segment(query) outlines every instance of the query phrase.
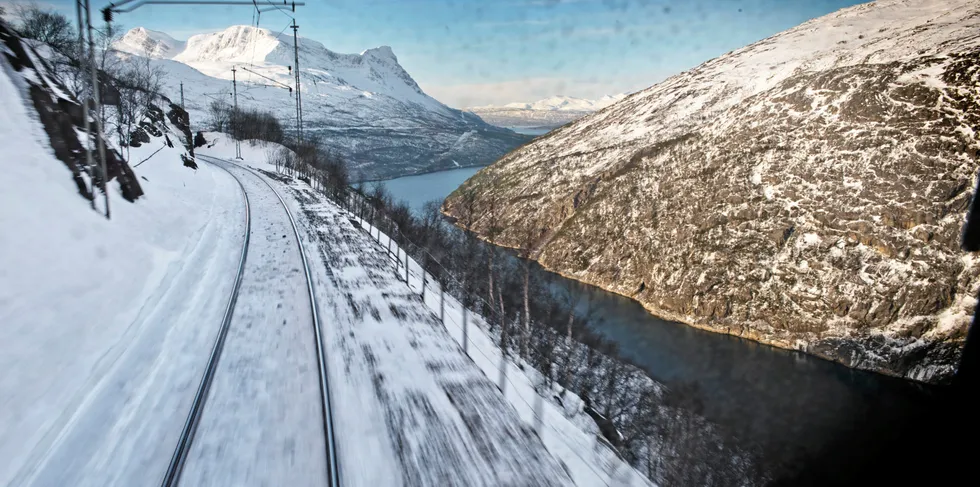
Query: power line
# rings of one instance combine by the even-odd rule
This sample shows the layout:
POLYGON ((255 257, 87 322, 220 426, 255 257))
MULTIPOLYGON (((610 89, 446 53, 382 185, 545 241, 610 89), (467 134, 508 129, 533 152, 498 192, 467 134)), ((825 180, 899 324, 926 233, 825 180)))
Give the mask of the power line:
MULTIPOLYGON (((241 69, 255 75, 270 81, 270 82, 274 83, 280 87, 287 89, 292 93, 293 88, 287 85, 272 78, 268 77, 244 67, 241 67, 241 69)), ((264 86, 269 86, 267 85, 261 85, 264 86)))
MULTIPOLYGON (((111 15, 114 13, 126 13, 131 12, 145 5, 216 5, 221 6, 246 5, 250 5, 254 7, 259 11, 268 11, 272 8, 259 9, 252 0, 120 0, 122 1, 110 3, 107 7, 101 9, 107 21, 111 21, 111 15), (125 8, 120 8, 127 5, 130 5, 125 8)), ((305 2, 290 2, 287 4, 284 0, 283 4, 288 7, 294 12, 296 6, 305 6, 305 2)), ((279 10, 285 15, 290 16, 288 12, 280 7, 266 0, 273 7, 279 10)))

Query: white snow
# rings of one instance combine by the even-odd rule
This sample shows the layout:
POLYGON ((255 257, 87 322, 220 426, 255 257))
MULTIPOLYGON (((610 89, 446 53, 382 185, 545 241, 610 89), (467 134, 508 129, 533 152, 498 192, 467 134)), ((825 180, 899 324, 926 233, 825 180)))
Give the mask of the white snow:
POLYGON ((138 27, 127 32, 114 46, 118 50, 132 54, 162 59, 171 59, 185 49, 186 43, 175 39, 165 33, 138 27))
POLYGON ((305 274, 289 220, 275 193, 253 173, 228 165, 245 186, 249 199, 251 219, 251 237, 242 285, 212 387, 180 481, 187 485, 325 485, 327 476, 316 351, 305 274))
POLYGON ((598 99, 593 100, 559 95, 528 103, 519 102, 509 103, 499 106, 491 105, 467 108, 468 110, 479 109, 510 109, 529 110, 552 111, 580 111, 589 112, 598 110, 610 105, 626 97, 626 92, 614 95, 605 95, 598 99))
MULTIPOLYGON (((468 313, 468 356, 462 352, 462 307, 448 293, 445 297, 445 326, 439 322, 440 296, 437 285, 427 281, 424 306, 420 299, 422 283, 420 266, 410 258, 411 286, 404 284, 404 253, 388 240, 373 227, 365 231, 352 224, 352 216, 311 191, 306 184, 293 180, 288 189, 280 190, 306 230, 307 253, 324 257, 313 262, 322 315, 330 317, 327 336, 331 396, 344 398, 334 406, 341 471, 347 485, 392 485, 409 476, 427 485, 464 485, 501 485, 545 471, 533 484, 550 481, 566 484, 534 447, 511 430, 514 419, 537 434, 549 454, 559 460, 575 485, 651 485, 648 480, 626 464, 601 439, 596 424, 583 412, 580 399, 566 392, 563 408, 551 398, 557 391, 537 390, 542 378, 526 365, 523 371, 509 361, 503 361, 481 317, 468 313), (469 433, 468 414, 461 404, 477 408, 481 426, 469 433), (483 458, 476 440, 496 445, 497 455, 483 458), (500 382, 501 363, 507 368, 506 379, 500 382), (371 468, 363 468, 364 458, 371 458, 371 468), (496 388, 503 386, 503 398, 496 388)), ((198 153, 234 155, 232 145, 219 143, 198 153)), ((273 169, 262 159, 251 159, 243 147, 244 164, 267 171, 273 169)))
MULTIPOLYGON (((204 94, 218 90, 230 92, 230 86, 217 81, 232 81, 232 68, 244 67, 289 86, 294 85, 294 77, 289 67, 295 64, 292 33, 275 33, 268 29, 237 24, 218 32, 192 36, 184 43, 174 40, 167 35, 140 27, 129 31, 114 47, 122 51, 155 59, 165 70, 168 77, 168 93, 173 99, 177 82, 183 80, 191 108, 203 111, 209 100, 204 94), (188 72, 187 67, 193 68, 198 74, 188 72)), ((360 54, 341 54, 328 50, 321 43, 299 36, 300 69, 305 73, 301 79, 304 92, 304 105, 309 104, 310 112, 314 113, 319 105, 339 106, 358 99, 376 99, 379 95, 405 103, 412 103, 443 116, 453 116, 448 108, 424 93, 398 62, 390 47, 385 46, 367 50, 360 54)), ((290 108, 288 91, 276 88, 260 94, 254 87, 268 85, 267 81, 240 68, 238 74, 240 103, 249 100, 260 103, 267 109, 290 108), (251 95, 247 95, 250 85, 254 86, 251 95)), ((282 113, 288 119, 288 111, 282 113)))
MULTIPOLYGON (((569 470, 576 485, 650 485, 650 481, 637 472, 615 454, 613 450, 598 439, 601 435, 594 421, 582 411, 581 399, 566 390, 563 407, 553 400, 558 391, 542 388, 543 378, 530 366, 517 367, 512 358, 504 358, 488 332, 488 325, 481 315, 466 312, 466 342, 470 357, 480 370, 502 390, 506 398, 526 423, 534 428, 552 454, 559 458, 569 470)), ((464 341, 464 315, 462 305, 449 294, 445 294, 445 328, 462 349, 464 341)), ((442 306, 438 283, 433 283, 431 276, 426 278, 425 304, 433 315, 438 317, 442 306)), ((421 295, 424 274, 415 259, 409 258, 410 288, 421 295)), ((392 260, 400 263, 399 274, 404 275, 405 253, 392 242, 392 260)), ((378 247, 389 247, 388 236, 371 226, 368 230, 378 237, 378 247)), ((361 225, 370 226, 362 220, 361 225)))
MULTIPOLYGON (((0 174, 0 228, 0 345, 0 366, 5 372, 0 379, 0 485, 84 486, 143 485, 160 481, 193 396, 173 392, 192 390, 199 381, 216 328, 201 323, 219 323, 233 281, 242 234, 241 199, 231 178, 207 166, 195 171, 183 167, 177 150, 163 152, 135 170, 147 195, 132 204, 124 201, 110 184, 113 214, 110 222, 78 195, 66 166, 54 157, 45 134, 18 86, 12 83, 5 59, 0 61, 0 145, 4 148, 5 168, 0 174)), ((133 149, 134 158, 140 156, 157 147, 133 149)))

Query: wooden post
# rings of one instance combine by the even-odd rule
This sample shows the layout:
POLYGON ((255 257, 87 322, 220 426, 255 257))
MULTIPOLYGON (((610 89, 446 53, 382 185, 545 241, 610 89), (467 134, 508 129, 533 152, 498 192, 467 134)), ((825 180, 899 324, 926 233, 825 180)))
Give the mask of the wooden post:
POLYGON ((409 256, 406 248, 405 253, 405 264, 406 270, 405 274, 406 280, 406 284, 408 284, 410 289, 409 270, 409 256))
POLYGON ((464 353, 468 354, 468 332, 467 307, 463 306, 462 324, 463 332, 463 345, 464 353))
POLYGON ((443 286, 440 286, 440 320, 445 326, 445 295, 443 286))
POLYGON ((501 393, 505 395, 506 375, 507 361, 507 357, 506 350, 502 350, 500 365, 499 386, 501 393))
POLYGON ((543 426, 543 401, 540 393, 535 395, 535 406, 534 410, 535 422, 535 428, 539 436, 542 434, 543 426))

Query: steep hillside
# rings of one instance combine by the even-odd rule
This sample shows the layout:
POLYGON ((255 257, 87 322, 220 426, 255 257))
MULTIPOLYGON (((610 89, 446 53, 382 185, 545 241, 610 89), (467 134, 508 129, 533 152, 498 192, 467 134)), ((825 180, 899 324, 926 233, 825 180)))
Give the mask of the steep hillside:
POLYGON ((953 373, 980 285, 979 261, 959 250, 958 236, 976 177, 980 124, 980 4, 967 0, 918 1, 888 0, 841 10, 722 56, 640 92, 515 151, 477 174, 446 200, 444 211, 465 219, 468 207, 477 209, 476 230, 485 234, 491 225, 504 228, 494 241, 518 247, 523 233, 534 235, 537 261, 559 272, 636 299, 653 313, 701 327, 813 353, 853 366, 926 381, 944 381, 953 373), (475 204, 463 205, 466 194, 475 194, 475 204))
POLYGON ((626 96, 625 94, 603 96, 596 100, 592 100, 563 96, 555 96, 529 103, 509 103, 499 107, 493 105, 467 108, 466 111, 474 113, 487 122, 500 127, 517 127, 554 128, 575 120, 612 104, 626 96))
MULTIPOLYGON (((392 49, 386 46, 367 50, 360 54, 339 54, 326 49, 321 43, 300 37, 299 47, 305 129, 320 134, 324 145, 346 156, 357 174, 364 179, 376 179, 456 167, 488 164, 528 139, 524 136, 485 123, 477 116, 451 108, 426 95, 399 63, 392 49)), ((269 30, 247 26, 232 26, 220 32, 193 36, 183 45, 163 34, 140 28, 132 30, 115 46, 122 52, 153 57, 166 73, 167 95, 179 96, 179 83, 183 80, 186 103, 198 125, 207 119, 207 107, 214 99, 232 103, 232 68, 236 68, 239 106, 273 111, 289 129, 295 128, 295 103, 289 91, 277 87, 262 75, 292 87, 294 80, 290 67, 295 63, 292 33, 277 34, 269 30)))
POLYGON ((166 33, 146 29, 142 27, 138 27, 129 31, 116 43, 115 48, 124 52, 156 58, 165 59, 170 59, 184 50, 186 46, 185 42, 175 40, 166 33))

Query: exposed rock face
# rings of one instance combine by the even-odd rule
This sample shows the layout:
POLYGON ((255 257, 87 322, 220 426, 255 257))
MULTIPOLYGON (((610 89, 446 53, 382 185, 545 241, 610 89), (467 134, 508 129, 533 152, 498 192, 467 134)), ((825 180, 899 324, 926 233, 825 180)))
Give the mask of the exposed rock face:
POLYGON ((853 366, 925 381, 943 382, 953 374, 980 286, 980 260, 959 250, 958 239, 980 161, 980 4, 966 0, 927 2, 883 1, 842 10, 707 62, 524 146, 474 176, 446 200, 444 211, 462 217, 464 194, 474 192, 479 219, 474 227, 483 234, 494 219, 504 228, 495 242, 516 247, 529 226, 537 234, 536 257, 547 268, 636 299, 655 314, 697 326, 813 353, 853 366), (491 201, 499 211, 491 218, 491 201))
MULTIPOLYGON (((88 177, 93 177, 98 184, 102 175, 89 176, 84 154, 85 150, 79 138, 84 126, 83 105, 68 94, 68 90, 57 79, 48 63, 37 52, 0 20, 0 48, 11 68, 20 75, 14 79, 23 84, 40 121, 49 137, 54 155, 68 167, 80 195, 89 200, 96 196, 89 189, 88 177)), ((144 194, 134 172, 117 151, 107 148, 105 165, 109 183, 114 179, 118 182, 120 194, 128 201, 134 201, 144 194)))

